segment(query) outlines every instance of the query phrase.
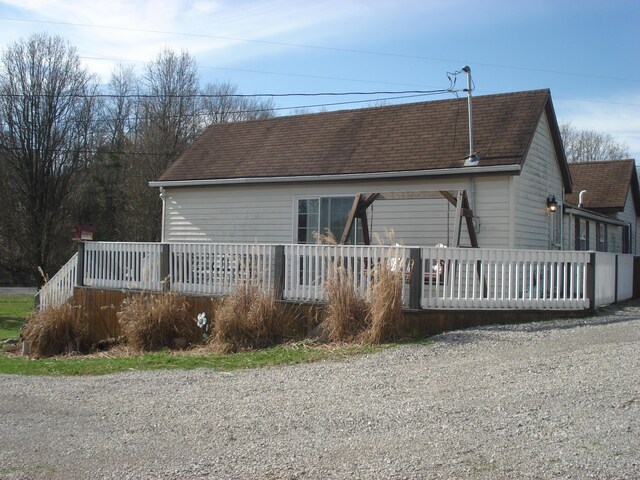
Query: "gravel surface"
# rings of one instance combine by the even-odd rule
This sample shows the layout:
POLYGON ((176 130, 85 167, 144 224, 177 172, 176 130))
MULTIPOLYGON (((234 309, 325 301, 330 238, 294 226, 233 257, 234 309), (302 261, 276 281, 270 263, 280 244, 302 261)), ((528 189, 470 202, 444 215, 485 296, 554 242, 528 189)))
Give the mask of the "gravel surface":
POLYGON ((312 478, 640 478, 640 302, 605 311, 592 318, 471 329, 439 335, 432 344, 405 346, 345 360, 226 373, 203 369, 194 371, 135 372, 98 377, 53 378, 0 376, 0 478, 230 478, 303 479, 312 478))

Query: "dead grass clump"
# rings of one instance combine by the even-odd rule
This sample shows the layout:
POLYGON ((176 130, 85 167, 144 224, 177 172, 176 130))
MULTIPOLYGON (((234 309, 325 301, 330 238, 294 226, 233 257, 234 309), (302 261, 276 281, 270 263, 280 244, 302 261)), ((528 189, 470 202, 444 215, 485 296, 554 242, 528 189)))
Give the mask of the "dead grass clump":
POLYGON ((173 347, 175 339, 183 339, 188 343, 197 343, 201 337, 201 332, 196 323, 195 319, 190 317, 185 299, 173 293, 168 293, 157 295, 144 295, 132 296, 124 301, 121 310, 118 314, 118 320, 128 344, 140 351, 151 351, 173 347))
POLYGON ((86 353, 90 346, 87 322, 85 322, 81 307, 66 303, 57 307, 50 306, 36 312, 27 318, 26 325, 22 333, 25 340, 29 342, 31 351, 35 356, 46 357, 75 352, 86 353))
POLYGON ((368 323, 368 306, 366 300, 358 294, 354 287, 353 276, 346 268, 340 265, 332 265, 326 282, 324 286, 327 296, 327 304, 323 329, 330 341, 339 342, 353 342, 364 331, 368 323))
POLYGON ((366 330, 361 334, 361 340, 366 343, 381 343, 398 339, 401 334, 402 310, 402 290, 403 274, 401 270, 395 267, 396 263, 388 259, 377 266, 374 272, 375 281, 371 285, 368 297, 369 309, 369 323, 366 330))
POLYGON ((286 314, 284 307, 278 303, 273 295, 263 291, 255 286, 238 286, 234 293, 224 298, 219 305, 215 313, 215 319, 212 335, 212 344, 214 349, 223 353, 230 353, 248 349, 256 349, 269 347, 281 341, 283 336, 284 318, 286 314))

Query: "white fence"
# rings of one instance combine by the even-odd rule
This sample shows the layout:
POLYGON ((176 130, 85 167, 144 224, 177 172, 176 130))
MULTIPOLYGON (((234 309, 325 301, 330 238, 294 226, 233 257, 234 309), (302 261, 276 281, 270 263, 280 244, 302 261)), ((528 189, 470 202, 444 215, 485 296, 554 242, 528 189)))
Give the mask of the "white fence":
POLYGON ((615 301, 624 301, 633 298, 634 280, 634 255, 618 255, 617 297, 615 301))
MULTIPOLYGON (((360 295, 364 296, 368 294, 370 287, 375 280, 378 271, 376 267, 383 265, 404 275, 408 274, 410 270, 409 254, 410 249, 406 247, 327 245, 307 245, 297 244, 286 245, 284 251, 285 261, 284 298, 292 300, 307 301, 326 301, 325 283, 329 277, 331 270, 338 266, 344 268, 352 280, 354 288, 360 295)), ((403 304, 408 305, 408 294, 407 283, 403 282, 403 304)))
POLYGON ((46 282, 38 293, 38 305, 40 309, 50 306, 56 307, 62 305, 73 296, 73 289, 76 284, 77 274, 77 264, 78 254, 76 253, 70 259, 58 272, 46 282))
POLYGON ((181 294, 226 295, 242 284, 256 285, 287 300, 321 302, 326 300, 325 284, 333 267, 340 266, 346 270, 356 291, 363 296, 370 294, 370 287, 375 281, 379 266, 383 264, 403 275, 403 304, 412 308, 438 309, 585 309, 631 298, 633 294, 634 259, 633 255, 619 255, 594 252, 401 247, 397 246, 284 245, 250 244, 180 244, 89 242, 81 244, 82 257, 75 256, 38 292, 40 306, 59 305, 71 298, 77 277, 86 287, 158 291, 169 289, 181 294), (589 265, 593 256, 595 264, 589 265))
POLYGON ((596 259, 595 292, 595 307, 629 299, 633 297, 633 293, 634 255, 628 255, 598 252, 595 255, 596 259))
POLYGON ((220 295, 230 293, 239 285, 256 285, 267 291, 273 291, 273 278, 275 245, 241 244, 188 244, 172 244, 169 255, 169 265, 170 289, 178 293, 184 293, 220 295))
POLYGON ((582 309, 589 308, 587 277, 587 266, 590 260, 590 252, 543 251, 483 249, 437 248, 422 248, 422 271, 424 278, 424 285, 421 308, 452 309, 582 309))
POLYGON ((162 289, 161 266, 161 257, 162 245, 157 243, 131 243, 99 242, 86 242, 84 246, 83 273, 84 285, 97 288, 128 289, 157 291, 162 289))

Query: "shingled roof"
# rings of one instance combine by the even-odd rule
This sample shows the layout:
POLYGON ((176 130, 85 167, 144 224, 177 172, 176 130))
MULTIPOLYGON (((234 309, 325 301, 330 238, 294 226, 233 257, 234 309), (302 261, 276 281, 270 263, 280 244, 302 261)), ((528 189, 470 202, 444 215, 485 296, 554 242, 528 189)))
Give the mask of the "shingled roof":
MULTIPOLYGON (((425 171, 445 169, 459 169, 461 174, 468 174, 464 162, 468 154, 467 98, 454 99, 360 109, 335 111, 210 126, 185 153, 162 174, 155 185, 198 180, 253 179, 394 172, 415 172, 425 176, 425 171)), ((478 167, 496 167, 523 164, 541 115, 546 112, 567 191, 571 190, 571 182, 548 89, 532 91, 473 97, 474 144, 481 158, 478 167)))
POLYGON ((640 213, 640 192, 634 159, 623 160, 577 163, 568 164, 573 182, 573 193, 565 195, 565 203, 575 206, 579 204, 579 192, 586 189, 583 208, 604 213, 620 212, 624 210, 627 194, 631 191, 637 212, 640 213))

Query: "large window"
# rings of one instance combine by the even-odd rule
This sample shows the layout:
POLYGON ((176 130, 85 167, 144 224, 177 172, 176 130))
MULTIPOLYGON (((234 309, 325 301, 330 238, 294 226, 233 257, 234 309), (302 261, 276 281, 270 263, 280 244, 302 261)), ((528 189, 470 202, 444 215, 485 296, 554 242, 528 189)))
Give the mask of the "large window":
MULTIPOLYGON (((330 232, 338 242, 342 235, 350 211, 355 197, 313 197, 311 198, 298 199, 297 204, 297 213, 298 217, 297 228, 297 243, 318 243, 313 233, 327 234, 325 233, 330 232)), ((348 242, 352 244, 362 243, 362 231, 361 222, 357 219, 348 242)))

